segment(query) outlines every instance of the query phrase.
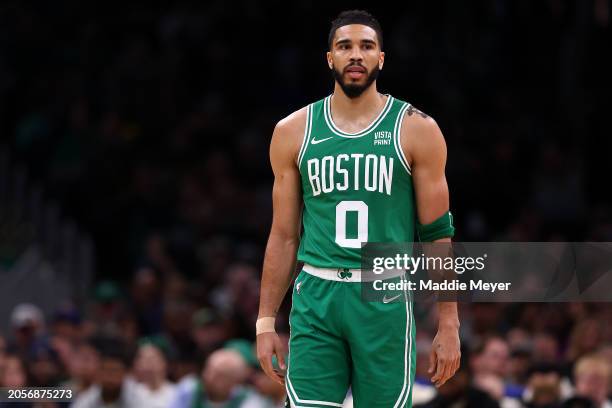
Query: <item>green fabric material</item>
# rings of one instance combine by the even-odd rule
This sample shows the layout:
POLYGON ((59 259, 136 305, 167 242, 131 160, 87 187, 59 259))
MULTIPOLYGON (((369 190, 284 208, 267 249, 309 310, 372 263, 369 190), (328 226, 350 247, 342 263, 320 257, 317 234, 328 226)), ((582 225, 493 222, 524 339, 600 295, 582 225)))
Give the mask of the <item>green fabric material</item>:
POLYGON ((431 223, 424 225, 417 222, 417 233, 421 242, 431 242, 442 238, 453 237, 455 232, 455 228, 453 225, 453 218, 451 212, 448 211, 431 223))
MULTIPOLYGON (((302 271, 295 281, 300 284, 299 294, 294 286, 290 319, 291 334, 289 346, 289 364, 287 374, 288 395, 294 405, 300 406, 329 408, 329 403, 342 404, 349 386, 353 389, 354 407, 382 408, 397 407, 411 407, 411 397, 416 365, 415 327, 412 312, 412 302, 406 302, 408 292, 387 292, 383 295, 394 300, 388 303, 362 301, 362 283, 325 280, 302 271)), ((389 281, 399 281, 399 277, 389 281)))
POLYGON ((412 177, 398 142, 401 120, 409 104, 389 96, 381 114, 363 132, 351 135, 343 132, 334 125, 329 110, 329 97, 309 105, 305 138, 298 158, 304 204, 303 219, 304 231, 300 243, 297 259, 314 266, 328 268, 361 268, 361 246, 367 242, 413 242, 416 222, 412 177))

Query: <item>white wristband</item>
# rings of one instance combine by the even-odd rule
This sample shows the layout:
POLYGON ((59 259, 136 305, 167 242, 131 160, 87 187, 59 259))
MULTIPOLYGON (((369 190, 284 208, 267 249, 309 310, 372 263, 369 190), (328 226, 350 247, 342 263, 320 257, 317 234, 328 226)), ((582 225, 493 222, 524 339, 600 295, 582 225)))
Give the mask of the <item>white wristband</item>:
POLYGON ((256 320, 256 335, 269 332, 275 332, 275 317, 263 317, 256 320))

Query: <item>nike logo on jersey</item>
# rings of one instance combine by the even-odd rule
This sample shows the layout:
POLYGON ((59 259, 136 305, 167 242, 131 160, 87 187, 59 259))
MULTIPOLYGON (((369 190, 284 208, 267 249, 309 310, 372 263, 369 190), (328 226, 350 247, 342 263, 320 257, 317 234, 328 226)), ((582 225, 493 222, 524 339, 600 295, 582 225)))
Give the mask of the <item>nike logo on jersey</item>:
POLYGON ((387 298, 387 295, 384 296, 382 300, 383 303, 385 304, 389 303, 393 301, 401 296, 401 294, 394 296, 390 298, 387 298))
POLYGON ((321 143, 334 137, 330 137, 322 139, 316 140, 317 139, 313 137, 313 140, 312 138, 311 144, 316 144, 321 143))

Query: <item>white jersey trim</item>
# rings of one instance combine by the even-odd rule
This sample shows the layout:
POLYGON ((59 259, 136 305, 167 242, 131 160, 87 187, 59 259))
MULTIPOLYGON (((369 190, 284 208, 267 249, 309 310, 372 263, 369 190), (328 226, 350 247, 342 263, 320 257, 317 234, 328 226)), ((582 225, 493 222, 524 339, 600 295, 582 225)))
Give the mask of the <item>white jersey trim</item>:
POLYGON ((412 318, 412 299, 409 299, 406 291, 404 291, 404 295, 405 299, 407 316, 406 325, 405 350, 404 361, 404 381, 402 389, 395 404, 394 404, 393 408, 400 408, 404 406, 411 391, 412 381, 410 382, 412 362, 411 360, 412 356, 412 327, 413 323, 412 318))
POLYGON ((349 138, 353 138, 360 137, 368 133, 379 125, 391 109, 393 98, 391 95, 387 95, 388 97, 384 107, 375 119, 364 129, 358 132, 354 133, 348 133, 341 130, 335 125, 331 116, 330 103, 332 94, 331 96, 326 97, 324 101, 324 117, 329 129, 335 134, 339 136, 349 138))
POLYGON ((301 165, 302 159, 304 155, 308 145, 310 139, 312 124, 312 103, 307 108, 307 115, 305 124, 304 135, 299 153, 297 162, 298 170, 301 165))
POLYGON ((411 168, 406 158, 401 145, 401 130, 403 123, 403 118, 406 111, 411 105, 407 103, 401 108, 396 120, 393 133, 394 145, 397 155, 402 165, 408 173, 411 176, 411 168))

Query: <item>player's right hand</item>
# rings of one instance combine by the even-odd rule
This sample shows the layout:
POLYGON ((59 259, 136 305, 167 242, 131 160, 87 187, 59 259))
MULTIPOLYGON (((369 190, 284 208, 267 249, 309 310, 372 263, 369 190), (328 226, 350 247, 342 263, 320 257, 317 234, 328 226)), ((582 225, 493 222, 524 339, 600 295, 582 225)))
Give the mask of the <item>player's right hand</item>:
POLYGON ((277 333, 272 332, 258 334, 256 339, 257 345, 257 357, 264 372, 272 379, 280 384, 284 385, 286 369, 285 358, 286 351, 283 349, 285 348, 277 333), (278 372, 273 366, 271 357, 276 356, 280 370, 278 372))

